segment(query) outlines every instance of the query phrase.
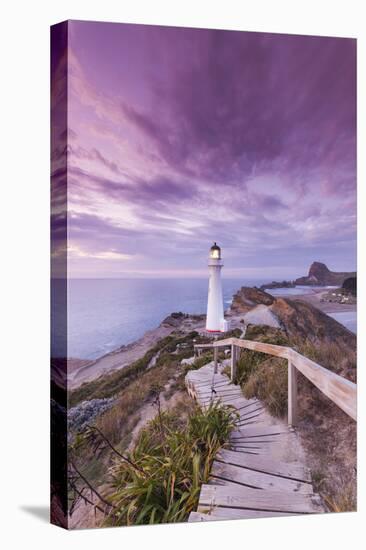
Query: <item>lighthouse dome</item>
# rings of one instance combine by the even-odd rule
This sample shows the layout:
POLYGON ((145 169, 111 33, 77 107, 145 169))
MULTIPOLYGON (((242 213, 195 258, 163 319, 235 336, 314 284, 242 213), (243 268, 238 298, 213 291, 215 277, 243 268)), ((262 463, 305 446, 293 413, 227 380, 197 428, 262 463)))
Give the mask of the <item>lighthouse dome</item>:
POLYGON ((218 246, 216 242, 214 242, 214 243, 210 250, 210 258, 213 259, 221 259, 221 250, 219 246, 218 246))

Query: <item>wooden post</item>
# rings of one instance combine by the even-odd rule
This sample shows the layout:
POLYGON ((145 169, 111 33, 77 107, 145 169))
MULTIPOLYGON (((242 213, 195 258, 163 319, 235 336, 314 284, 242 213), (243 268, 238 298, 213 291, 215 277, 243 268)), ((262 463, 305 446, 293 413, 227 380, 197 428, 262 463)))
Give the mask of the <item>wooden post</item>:
POLYGON ((237 355, 237 351, 238 351, 235 345, 232 344, 231 349, 231 381, 234 382, 236 375, 236 367, 237 355))
POLYGON ((296 367, 292 364, 290 360, 288 360, 288 424, 294 427, 297 423, 297 371, 296 367))
POLYGON ((218 347, 214 347, 214 373, 216 374, 218 371, 218 347))

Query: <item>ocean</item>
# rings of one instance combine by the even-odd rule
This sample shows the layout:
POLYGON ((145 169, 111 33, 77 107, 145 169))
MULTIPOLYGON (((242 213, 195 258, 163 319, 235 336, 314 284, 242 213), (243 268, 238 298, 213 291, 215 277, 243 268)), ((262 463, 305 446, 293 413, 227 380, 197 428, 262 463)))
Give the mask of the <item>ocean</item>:
MULTIPOLYGON (((163 319, 173 312, 181 311, 185 313, 197 314, 206 313, 208 283, 207 279, 69 279, 68 284, 68 316, 67 320, 68 342, 67 356, 75 358, 86 359, 95 359, 125 344, 131 343, 141 337, 146 331, 159 325, 163 319)), ((262 280, 223 279, 224 309, 229 307, 234 293, 242 286, 258 286, 268 281, 262 280)), ((62 339, 57 333, 52 335, 52 357, 65 356, 62 346, 62 339)), ((306 288, 291 289, 291 294, 301 294, 312 289, 306 288)), ((280 295, 285 290, 287 294, 289 289, 277 289, 273 294, 280 295)), ((356 316, 348 315, 347 322, 351 324, 356 316)), ((53 300, 54 309, 58 307, 57 301, 53 300)), ((57 280, 54 289, 57 298, 57 280)))
MULTIPOLYGON (((68 284, 68 357, 94 359, 117 348, 122 345, 130 343, 141 337, 146 331, 159 325, 163 319, 173 312, 179 312, 197 314, 206 313, 208 285, 208 279, 186 279, 69 279, 68 284)), ((259 285, 265 282, 257 280, 223 279, 223 289, 225 308, 229 307, 233 294, 243 285, 259 285)), ((55 357, 62 355, 61 339, 54 335, 51 354, 55 357)))

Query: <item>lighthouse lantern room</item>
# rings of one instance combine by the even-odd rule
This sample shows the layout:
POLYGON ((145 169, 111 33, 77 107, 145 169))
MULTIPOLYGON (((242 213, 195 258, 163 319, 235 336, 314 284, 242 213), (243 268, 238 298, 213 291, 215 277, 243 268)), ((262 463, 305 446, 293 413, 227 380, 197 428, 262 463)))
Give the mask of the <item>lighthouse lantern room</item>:
POLYGON ((215 242, 210 250, 208 268, 209 266, 209 279, 208 300, 207 309, 206 330, 209 332, 226 332, 228 329, 228 323, 224 318, 224 313, 223 298, 221 276, 221 271, 223 264, 221 257, 221 249, 215 242))

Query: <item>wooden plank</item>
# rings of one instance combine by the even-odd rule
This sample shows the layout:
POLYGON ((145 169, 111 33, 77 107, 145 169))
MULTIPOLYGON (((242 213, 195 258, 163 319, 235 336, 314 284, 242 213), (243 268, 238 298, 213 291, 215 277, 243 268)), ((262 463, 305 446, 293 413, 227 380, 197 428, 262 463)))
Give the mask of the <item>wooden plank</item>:
POLYGON ((208 377, 204 383, 203 382, 199 383, 195 382, 195 384, 197 384, 198 389, 200 389, 204 392, 205 388, 209 387, 213 385, 218 387, 219 388, 232 388, 233 386, 230 381, 231 380, 225 379, 217 379, 215 375, 214 379, 213 380, 212 376, 208 377))
MULTIPOLYGON (((231 405, 235 408, 237 409, 241 406, 247 403, 247 402, 244 397, 223 398, 220 398, 220 396, 214 396, 213 399, 216 402, 220 401, 222 404, 227 405, 231 405)), ((210 400, 210 398, 205 397, 201 399, 205 400, 204 401, 210 400)))
POLYGON ((211 394, 213 389, 216 394, 217 395, 223 397, 243 397, 243 395, 241 391, 234 388, 226 387, 222 388, 218 388, 215 386, 210 390, 205 389, 204 391, 198 390, 199 394, 203 396, 211 394))
POLYGON ((289 359, 288 362, 288 424, 291 426, 297 426, 297 393, 298 395, 297 386, 297 371, 295 367, 289 359))
POLYGON ((260 402, 257 398, 247 399, 247 404, 242 407, 240 407, 239 406, 238 411, 244 410, 243 411, 252 406, 260 404, 260 402))
POLYGON ((319 390, 336 404, 353 419, 357 421, 357 385, 350 381, 342 377, 319 365, 313 361, 301 355, 293 350, 291 350, 291 360, 298 370, 316 386, 319 390))
POLYGON ((319 496, 296 493, 290 493, 278 491, 253 489, 241 486, 237 488, 233 486, 228 487, 203 484, 201 490, 199 502, 200 506, 216 506, 234 508, 257 510, 285 512, 310 513, 319 513, 324 511, 321 506, 319 496))
POLYGON ((224 386, 208 385, 204 387, 200 387, 196 388, 199 393, 203 396, 211 393, 212 389, 214 389, 216 393, 222 395, 222 394, 233 395, 231 394, 239 395, 229 386, 224 386))
POLYGON ((255 440, 251 439, 241 440, 234 440, 229 442, 230 447, 236 448, 253 446, 253 449, 257 447, 269 451, 268 446, 277 441, 273 438, 268 438, 267 439, 255 440))
POLYGON ((261 416, 263 417, 264 416, 264 412, 263 409, 260 409, 260 410, 252 413, 245 416, 239 421, 238 426, 241 427, 247 424, 248 421, 252 419, 259 419, 257 418, 261 416))
POLYGON ((231 464, 256 471, 275 475, 302 481, 311 482, 310 470, 301 464, 293 463, 285 463, 268 457, 254 458, 250 456, 242 456, 241 454, 225 449, 221 449, 216 456, 216 460, 222 461, 228 464, 231 464))
POLYGON ((250 428, 263 426, 265 423, 266 422, 262 419, 255 419, 248 421, 246 424, 241 426, 241 427, 250 428))
POLYGON ((256 407, 258 408, 250 408, 247 413, 244 410, 244 412, 240 414, 240 420, 243 420, 251 416, 256 413, 262 412, 265 410, 263 406, 256 407))
POLYGON ((243 427, 238 429, 231 432, 231 438, 240 437, 247 437, 245 438, 252 437, 250 438, 261 437, 267 435, 288 434, 289 430, 287 426, 279 425, 272 425, 274 426, 256 427, 243 427))
POLYGON ((241 348, 243 348, 264 353, 271 355, 288 359, 289 357, 290 348, 283 346, 276 345, 264 343, 256 341, 242 339, 233 338, 233 344, 241 348))
POLYGON ((222 382, 218 383, 214 381, 210 380, 206 382, 208 383, 202 384, 197 384, 197 382, 193 382, 194 385, 197 391, 199 391, 203 392, 207 391, 213 386, 216 388, 223 389, 230 388, 230 385, 226 383, 222 382))
POLYGON ((236 442, 230 442, 230 446, 235 449, 247 449, 260 450, 264 450, 264 444, 258 443, 237 442, 236 442))
POLYGON ((234 340, 237 340, 234 338, 228 338, 226 339, 225 339, 213 342, 213 347, 220 347, 231 346, 234 340))
POLYGON ((231 448, 226 449, 232 452, 234 452, 239 455, 246 455, 257 456, 263 454, 262 451, 254 450, 246 450, 242 449, 242 450, 231 447, 231 448))
POLYGON ((221 462, 215 461, 214 460, 211 471, 211 476, 218 478, 227 482, 235 482, 235 483, 263 490, 266 489, 284 491, 289 493, 294 492, 299 492, 305 494, 312 494, 313 490, 311 484, 266 473, 260 472, 221 462))
POLYGON ((196 522, 219 521, 243 519, 254 519, 268 517, 272 517, 296 515, 296 514, 283 513, 279 512, 269 512, 253 510, 243 510, 227 508, 221 508, 217 507, 208 512, 207 513, 207 508, 202 508, 204 511, 191 512, 187 522, 196 522))

